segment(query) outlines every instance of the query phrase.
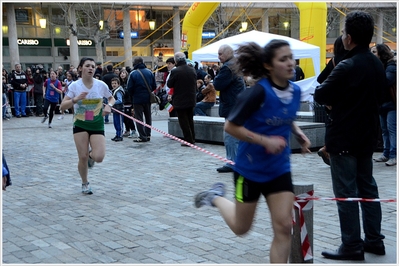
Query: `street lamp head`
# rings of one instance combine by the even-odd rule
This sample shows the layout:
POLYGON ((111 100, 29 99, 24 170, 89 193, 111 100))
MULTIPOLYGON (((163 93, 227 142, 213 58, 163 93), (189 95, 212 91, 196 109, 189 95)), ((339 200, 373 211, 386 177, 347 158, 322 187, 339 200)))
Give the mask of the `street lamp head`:
POLYGON ((39 20, 40 27, 44 29, 45 27, 46 29, 46 19, 44 18, 40 19, 39 20))
POLYGON ((155 28, 155 22, 156 21, 153 20, 149 21, 149 26, 150 30, 154 30, 155 28))

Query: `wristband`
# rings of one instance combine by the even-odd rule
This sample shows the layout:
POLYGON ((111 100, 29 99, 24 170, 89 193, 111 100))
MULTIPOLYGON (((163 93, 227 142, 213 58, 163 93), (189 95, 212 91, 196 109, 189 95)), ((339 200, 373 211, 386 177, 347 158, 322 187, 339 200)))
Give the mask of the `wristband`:
POLYGON ((108 105, 112 108, 113 106, 114 105, 109 103, 108 105))

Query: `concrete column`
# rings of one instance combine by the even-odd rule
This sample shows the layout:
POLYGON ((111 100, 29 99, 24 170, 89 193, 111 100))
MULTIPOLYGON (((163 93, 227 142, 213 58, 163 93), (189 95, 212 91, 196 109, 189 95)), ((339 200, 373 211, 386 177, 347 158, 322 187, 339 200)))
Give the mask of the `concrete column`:
POLYGON ((175 15, 173 18, 173 41, 174 53, 182 51, 181 50, 181 34, 180 19, 180 15, 179 8, 177 7, 173 7, 173 14, 175 15))
POLYGON ((17 43, 17 31, 15 13, 14 4, 6 4, 7 14, 8 32, 9 44, 9 48, 10 58, 11 68, 14 69, 15 65, 15 64, 20 63, 19 51, 19 47, 17 43))
MULTIPOLYGON (((296 222, 293 227, 292 244, 291 248, 291 252, 289 260, 290 263, 313 263, 313 258, 305 261, 303 256, 301 238, 301 227, 300 223, 299 210, 295 207, 295 220, 296 222)), ((307 231, 308 238, 310 243, 310 247, 313 254, 313 207, 309 210, 303 210, 303 214, 307 231)), ((301 194, 313 191, 313 184, 298 182, 294 182, 294 194, 297 196, 301 194)), ((314 204, 311 201, 310 204, 314 204)))
MULTIPOLYGON (((78 37, 73 34, 72 30, 70 30, 69 38, 70 42, 70 57, 71 65, 72 65, 76 68, 77 68, 80 62, 79 58, 78 49, 77 38, 78 37)), ((76 16, 74 4, 69 4, 68 15, 68 24, 71 25, 72 23, 72 29, 77 32, 76 20, 76 16)))
POLYGON ((378 12, 376 22, 376 26, 377 28, 375 33, 376 37, 375 40, 376 44, 380 44, 383 43, 383 16, 384 16, 382 11, 378 12))
POLYGON ((130 10, 127 5, 126 7, 125 5, 123 12, 123 27, 124 37, 123 41, 124 45, 124 66, 127 67, 127 66, 132 67, 132 47, 131 34, 130 15, 130 10))
POLYGON ((261 31, 268 33, 269 33, 269 16, 268 9, 262 9, 262 13, 261 22, 262 22, 261 27, 262 25, 261 31))

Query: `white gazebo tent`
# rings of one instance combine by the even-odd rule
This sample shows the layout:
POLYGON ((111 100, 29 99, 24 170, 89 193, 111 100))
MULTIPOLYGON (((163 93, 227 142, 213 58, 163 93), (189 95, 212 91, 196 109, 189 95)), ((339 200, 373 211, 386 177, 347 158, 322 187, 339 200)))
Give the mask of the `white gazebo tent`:
POLYGON ((315 77, 310 77, 297 82, 300 86, 302 90, 302 100, 311 100, 309 96, 314 89, 313 85, 317 76, 320 74, 320 47, 310 44, 285 36, 273 34, 253 30, 248 32, 240 34, 220 40, 197 50, 192 53, 192 60, 199 62, 218 62, 218 50, 221 45, 226 44, 230 45, 233 49, 237 49, 239 44, 244 44, 248 42, 255 42, 263 47, 269 42, 274 39, 281 39, 286 41, 289 43, 294 55, 294 59, 311 58, 314 66, 315 77))

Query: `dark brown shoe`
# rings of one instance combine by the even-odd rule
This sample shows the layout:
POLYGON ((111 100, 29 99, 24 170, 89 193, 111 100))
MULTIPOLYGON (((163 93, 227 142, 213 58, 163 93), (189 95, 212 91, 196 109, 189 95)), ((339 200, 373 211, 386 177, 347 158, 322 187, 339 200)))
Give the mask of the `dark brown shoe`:
POLYGON ((330 165, 330 157, 327 151, 326 152, 326 148, 325 146, 321 148, 320 148, 318 152, 317 153, 321 158, 322 156, 322 158, 325 164, 326 163, 328 165, 330 165))

